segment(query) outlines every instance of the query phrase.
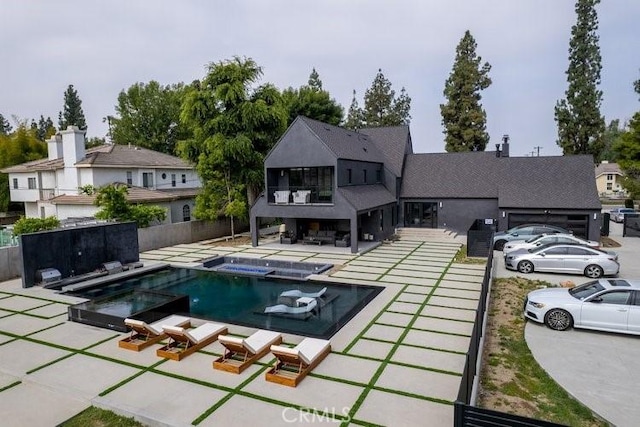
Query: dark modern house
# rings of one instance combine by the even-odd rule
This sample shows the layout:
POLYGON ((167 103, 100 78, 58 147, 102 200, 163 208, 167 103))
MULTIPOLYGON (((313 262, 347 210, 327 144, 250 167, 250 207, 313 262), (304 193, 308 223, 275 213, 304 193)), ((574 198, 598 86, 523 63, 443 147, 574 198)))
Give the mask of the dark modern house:
POLYGON ((599 240, 601 207, 596 187, 592 157, 584 155, 549 157, 509 157, 509 146, 506 142, 495 152, 436 153, 414 154, 408 126, 362 129, 356 132, 299 116, 265 158, 265 191, 251 208, 251 229, 253 246, 258 245, 258 226, 260 218, 282 218, 289 236, 300 242, 349 246, 354 253, 358 251, 358 241, 383 240, 394 234, 396 227, 446 228, 464 234, 477 219, 493 219, 500 231, 527 222, 549 223, 571 229, 575 234, 599 240))

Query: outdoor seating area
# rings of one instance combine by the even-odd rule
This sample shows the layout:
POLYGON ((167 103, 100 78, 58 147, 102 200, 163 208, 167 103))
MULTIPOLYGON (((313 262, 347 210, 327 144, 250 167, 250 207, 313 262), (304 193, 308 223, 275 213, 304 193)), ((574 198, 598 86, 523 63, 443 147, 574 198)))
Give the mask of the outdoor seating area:
POLYGON ((241 373, 252 364, 269 353, 270 347, 282 343, 282 335, 278 332, 263 330, 259 330, 246 339, 223 335, 219 336, 219 342, 224 346, 224 354, 213 362, 213 368, 237 374, 241 373))
POLYGON ((336 230, 309 230, 303 239, 303 244, 315 244, 320 245, 325 244, 335 244, 336 238, 336 230))
POLYGON ((162 326, 167 326, 189 328, 191 319, 187 317, 176 315, 172 315, 151 324, 148 324, 144 321, 128 318, 124 320, 126 326, 131 329, 131 334, 119 341, 119 347, 135 351, 140 351, 154 344, 159 342, 168 337, 164 331, 162 326))
POLYGON ((296 204, 306 204, 310 202, 310 200, 311 190, 299 190, 297 191, 292 193, 293 199, 293 203, 296 204))
POLYGON ((266 380, 272 382, 292 387, 296 387, 331 351, 330 341, 311 338, 306 338, 294 348, 290 348, 277 345, 271 345, 271 352, 277 359, 276 363, 266 374, 266 380))
POLYGON ((169 338, 169 343, 157 350, 157 356, 179 361, 202 348, 216 341, 219 335, 228 333, 228 328, 224 325, 213 323, 205 323, 192 330, 185 329, 184 327, 163 325, 162 328, 164 332, 169 338))

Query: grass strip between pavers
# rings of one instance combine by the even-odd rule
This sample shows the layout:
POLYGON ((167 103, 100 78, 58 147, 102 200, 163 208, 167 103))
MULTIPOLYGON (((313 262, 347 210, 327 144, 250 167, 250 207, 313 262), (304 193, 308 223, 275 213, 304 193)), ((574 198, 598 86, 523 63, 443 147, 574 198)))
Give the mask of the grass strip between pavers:
MULTIPOLYGON (((423 310, 418 310, 414 315, 397 341, 393 345, 391 349, 376 371, 366 387, 354 404, 349 413, 349 418, 353 417, 357 412, 370 392, 374 388, 377 381, 382 374, 387 365, 406 336, 419 316, 419 313, 423 310)), ((449 263, 442 272, 440 277, 427 296, 421 305, 422 309, 426 306, 434 293, 438 287, 439 283, 446 274, 453 261, 452 257, 449 263)), ((375 320, 380 317, 381 313, 380 312, 368 326, 367 324, 367 330, 375 320)), ((414 250, 417 250, 426 243, 423 243, 414 250)), ((348 423, 343 422, 341 426, 346 426, 348 423)), ((362 334, 361 334, 356 338, 359 339, 362 334)), ((395 394, 401 394, 400 392, 395 394)))
POLYGON ((0 387, 0 393, 6 390, 16 386, 22 383, 22 381, 16 381, 3 387, 0 387))

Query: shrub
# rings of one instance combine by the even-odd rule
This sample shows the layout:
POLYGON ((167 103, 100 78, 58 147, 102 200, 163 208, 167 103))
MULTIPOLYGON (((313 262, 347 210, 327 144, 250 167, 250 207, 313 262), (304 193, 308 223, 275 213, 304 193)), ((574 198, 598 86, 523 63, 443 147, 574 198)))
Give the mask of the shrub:
POLYGON ((14 235, 19 235, 27 233, 50 230, 58 228, 60 224, 59 220, 55 217, 51 216, 43 219, 39 218, 30 218, 20 217, 20 219, 16 221, 14 225, 13 230, 14 235))
POLYGON ((634 200, 630 198, 626 198, 628 199, 625 199, 625 208, 629 208, 634 209, 634 200))

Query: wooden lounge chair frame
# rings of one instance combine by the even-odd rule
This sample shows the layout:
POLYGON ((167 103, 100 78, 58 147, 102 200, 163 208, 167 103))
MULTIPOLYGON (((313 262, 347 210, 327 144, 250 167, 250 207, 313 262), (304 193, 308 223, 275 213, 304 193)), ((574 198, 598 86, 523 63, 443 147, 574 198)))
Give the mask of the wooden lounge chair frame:
MULTIPOLYGON (((159 334, 156 334, 146 327, 146 323, 141 325, 127 323, 126 325, 131 329, 130 335, 122 339, 118 343, 118 347, 138 352, 167 338, 168 336, 163 332, 159 334)), ((191 327, 190 319, 185 317, 183 321, 171 325, 187 328, 191 327)))
POLYGON ((272 353, 278 358, 277 362, 266 373, 264 378, 268 381, 292 387, 296 387, 307 375, 310 372, 331 352, 331 347, 329 344, 310 364, 306 364, 300 357, 284 352, 280 352, 276 349, 271 349, 272 353))
POLYGON ((191 341, 188 337, 182 333, 175 333, 165 328, 165 332, 169 337, 169 343, 156 351, 157 356, 167 358, 172 360, 179 361, 202 348, 216 341, 219 335, 228 333, 228 328, 224 327, 205 339, 196 343, 191 341))
POLYGON ((213 368, 216 369, 237 374, 241 373, 255 362, 269 353, 271 345, 277 345, 282 343, 282 337, 280 334, 260 351, 256 353, 251 353, 247 347, 241 343, 225 341, 220 343, 225 347, 224 354, 213 362, 213 368))

